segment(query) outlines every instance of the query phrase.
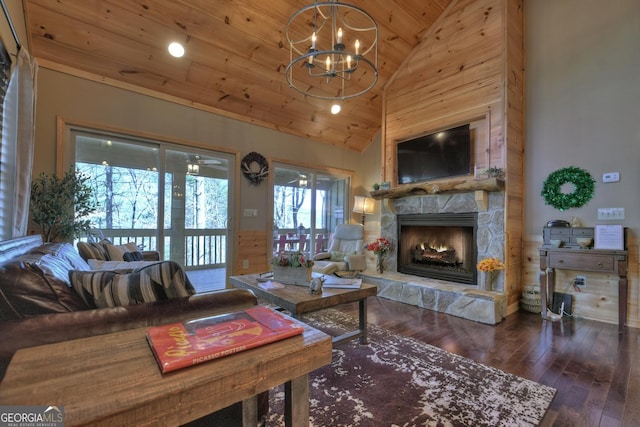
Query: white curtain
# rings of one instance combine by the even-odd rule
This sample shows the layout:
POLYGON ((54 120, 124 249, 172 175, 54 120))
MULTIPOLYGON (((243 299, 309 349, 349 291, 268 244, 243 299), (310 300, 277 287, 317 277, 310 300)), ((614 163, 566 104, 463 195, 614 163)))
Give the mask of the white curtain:
POLYGON ((8 204, 2 208, 6 215, 3 230, 6 238, 13 238, 27 235, 30 193, 33 162, 35 127, 36 80, 38 66, 36 60, 30 56, 26 49, 21 48, 17 56, 17 62, 14 68, 10 79, 4 106, 3 135, 3 141, 8 159, 14 159, 14 172, 3 176, 10 182, 5 182, 3 186, 8 190, 8 204))

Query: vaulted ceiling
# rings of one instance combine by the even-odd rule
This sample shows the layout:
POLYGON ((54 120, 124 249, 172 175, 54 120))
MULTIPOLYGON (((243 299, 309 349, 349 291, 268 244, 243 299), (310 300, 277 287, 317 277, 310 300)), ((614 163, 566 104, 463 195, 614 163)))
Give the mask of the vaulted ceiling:
POLYGON ((292 14, 312 1, 287 0, 24 0, 31 52, 44 66, 59 67, 72 73, 100 77, 180 99, 224 115, 311 139, 319 142, 361 151, 368 145, 382 124, 382 91, 386 83, 452 0, 349 0, 350 4, 360 7, 373 16, 379 27, 379 78, 375 87, 363 95, 343 102, 341 114, 333 116, 329 110, 331 102, 304 96, 287 85, 284 72, 290 56, 284 28, 292 14), (167 44, 175 40, 183 42, 186 48, 185 56, 176 60, 167 53, 167 44))

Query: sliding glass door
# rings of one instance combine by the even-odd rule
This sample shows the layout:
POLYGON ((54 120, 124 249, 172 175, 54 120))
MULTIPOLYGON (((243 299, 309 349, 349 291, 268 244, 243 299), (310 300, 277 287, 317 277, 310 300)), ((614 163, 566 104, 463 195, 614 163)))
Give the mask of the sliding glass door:
POLYGON ((165 241, 165 251, 171 254, 171 259, 182 259, 185 266, 189 268, 220 268, 226 266, 227 252, 229 197, 229 159, 224 157, 172 149, 167 149, 165 159, 166 170, 165 215, 164 227, 165 241))
POLYGON ((76 168, 90 177, 98 209, 91 219, 96 228, 117 245, 133 241, 146 249, 159 250, 165 259, 178 262, 189 270, 200 269, 225 268, 231 246, 226 244, 231 225, 229 220, 231 185, 229 178, 232 174, 233 156, 229 154, 190 148, 162 142, 76 129, 71 131, 75 149, 76 168))

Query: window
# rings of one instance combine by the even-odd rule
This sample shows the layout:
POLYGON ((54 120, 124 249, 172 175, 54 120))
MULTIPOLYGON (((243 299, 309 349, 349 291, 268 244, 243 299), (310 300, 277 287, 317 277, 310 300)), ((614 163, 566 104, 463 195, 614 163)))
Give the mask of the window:
POLYGON ((93 225, 117 245, 133 241, 146 249, 159 250, 166 259, 174 260, 188 269, 225 268, 230 246, 226 244, 229 231, 230 182, 228 177, 232 175, 233 155, 195 149, 158 141, 85 129, 71 129, 71 137, 75 147, 75 167, 89 176, 98 208, 91 220, 93 225))
POLYGON ((298 250, 314 254, 326 250, 329 242, 329 237, 337 225, 349 220, 345 213, 348 209, 350 182, 350 175, 345 172, 328 172, 281 164, 274 164, 273 211, 273 231, 274 239, 273 252, 277 253, 286 250, 298 250))

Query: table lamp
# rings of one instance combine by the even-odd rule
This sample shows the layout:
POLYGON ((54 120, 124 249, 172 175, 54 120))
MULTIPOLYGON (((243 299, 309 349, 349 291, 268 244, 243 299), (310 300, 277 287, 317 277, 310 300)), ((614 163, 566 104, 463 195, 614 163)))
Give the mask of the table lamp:
POLYGON ((374 199, 370 197, 362 196, 354 196, 354 203, 353 212, 362 214, 362 224, 364 227, 365 221, 365 215, 372 214, 374 213, 374 199))

